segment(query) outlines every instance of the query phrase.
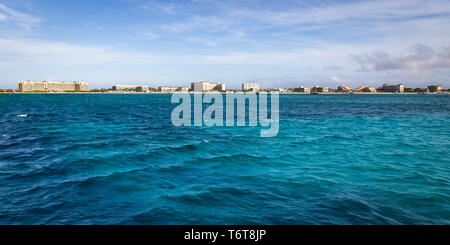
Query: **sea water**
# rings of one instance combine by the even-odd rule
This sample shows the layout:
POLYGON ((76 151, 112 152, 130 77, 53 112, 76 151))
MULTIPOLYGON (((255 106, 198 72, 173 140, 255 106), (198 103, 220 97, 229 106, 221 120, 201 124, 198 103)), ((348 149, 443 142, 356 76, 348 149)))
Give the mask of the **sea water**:
POLYGON ((0 224, 450 224, 450 96, 443 95, 280 95, 279 132, 275 138, 261 138, 259 127, 174 127, 169 119, 175 105, 170 103, 171 96, 162 94, 2 94, 0 98, 0 224))

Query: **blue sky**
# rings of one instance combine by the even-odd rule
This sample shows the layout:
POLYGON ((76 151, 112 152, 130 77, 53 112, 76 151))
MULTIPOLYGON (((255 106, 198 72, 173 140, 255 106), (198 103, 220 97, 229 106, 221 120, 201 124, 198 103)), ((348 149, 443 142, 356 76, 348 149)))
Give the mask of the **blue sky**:
POLYGON ((87 81, 95 88, 110 87, 115 84, 145 84, 155 87, 162 85, 187 85, 192 81, 207 80, 226 83, 229 88, 239 88, 242 82, 260 82, 263 88, 310 86, 318 84, 334 87, 343 84, 353 87, 364 85, 378 86, 383 83, 404 83, 408 87, 422 87, 436 82, 450 88, 450 1, 445 0, 345 1, 303 1, 299 0, 281 1, 265 1, 261 0, 231 1, 196 0, 186 1, 126 0, 20 0, 0 0, 0 88, 16 88, 18 80, 87 81))

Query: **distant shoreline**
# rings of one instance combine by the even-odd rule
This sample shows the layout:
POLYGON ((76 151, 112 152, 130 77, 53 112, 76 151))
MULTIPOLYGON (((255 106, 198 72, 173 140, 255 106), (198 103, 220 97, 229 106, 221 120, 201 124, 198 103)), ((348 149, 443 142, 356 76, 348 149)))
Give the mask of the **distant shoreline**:
MULTIPOLYGON (((27 95, 34 94, 50 94, 54 95, 63 94, 135 94, 139 95, 146 94, 180 94, 182 93, 156 92, 0 92, 0 94, 29 94, 27 95)), ((390 93, 386 92, 368 93, 312 93, 290 92, 289 93, 283 92, 279 92, 279 94, 291 95, 295 94, 296 95, 416 95, 414 94, 421 95, 431 95, 446 94, 450 94, 447 90, 443 92, 439 93, 390 93)), ((189 94, 194 94, 199 92, 189 92, 189 94)), ((222 94, 226 94, 226 92, 219 92, 222 94)))

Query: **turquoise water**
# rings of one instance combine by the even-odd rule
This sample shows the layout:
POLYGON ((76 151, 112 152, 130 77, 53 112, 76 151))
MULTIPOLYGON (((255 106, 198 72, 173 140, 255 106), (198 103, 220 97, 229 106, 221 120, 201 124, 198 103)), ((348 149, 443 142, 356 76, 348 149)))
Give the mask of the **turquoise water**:
POLYGON ((450 224, 450 97, 446 95, 280 95, 280 132, 275 138, 259 138, 260 128, 246 127, 175 127, 171 125, 170 114, 175 105, 170 104, 170 95, 52 95, 38 94, 32 95, 8 94, 0 95, 0 224, 450 224), (17 117, 25 113, 28 117, 17 117))

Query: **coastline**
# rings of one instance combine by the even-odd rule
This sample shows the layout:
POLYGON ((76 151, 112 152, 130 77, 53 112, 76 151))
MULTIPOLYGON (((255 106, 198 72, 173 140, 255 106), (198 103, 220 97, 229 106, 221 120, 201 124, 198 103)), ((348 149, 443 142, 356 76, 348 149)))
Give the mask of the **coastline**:
MULTIPOLYGON (((278 94, 289 95, 437 95, 450 94, 450 92, 447 91, 439 93, 390 93, 386 92, 368 93, 311 93, 291 92, 281 92, 278 94)), ((178 93, 162 92, 0 92, 0 94, 55 94, 53 95, 62 94, 136 94, 140 95, 145 94, 176 94, 178 93)), ((194 94, 199 92, 187 92, 190 94, 194 94)), ((222 94, 226 94, 228 92, 219 92, 222 94)))

